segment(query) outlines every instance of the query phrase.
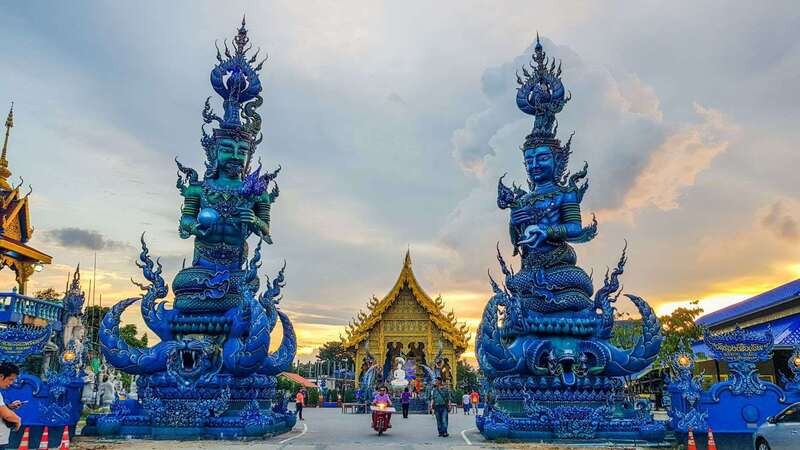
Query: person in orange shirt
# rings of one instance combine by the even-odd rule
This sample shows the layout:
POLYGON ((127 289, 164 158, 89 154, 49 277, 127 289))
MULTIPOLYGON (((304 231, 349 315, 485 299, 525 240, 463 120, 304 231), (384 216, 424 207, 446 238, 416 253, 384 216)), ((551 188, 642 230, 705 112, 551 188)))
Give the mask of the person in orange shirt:
POLYGON ((305 400, 302 390, 298 390, 298 391, 295 398, 296 404, 296 410, 299 420, 304 420, 302 415, 302 411, 304 406, 305 400))
POLYGON ((478 392, 473 389, 473 390, 470 395, 470 399, 472 404, 472 409, 475 413, 477 415, 478 410, 479 396, 478 392))

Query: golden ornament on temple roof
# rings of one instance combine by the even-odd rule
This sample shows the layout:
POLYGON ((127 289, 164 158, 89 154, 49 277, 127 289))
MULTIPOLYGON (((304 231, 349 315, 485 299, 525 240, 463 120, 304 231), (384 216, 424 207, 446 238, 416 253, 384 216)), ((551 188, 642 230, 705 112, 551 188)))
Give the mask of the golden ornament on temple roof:
POLYGON ((367 354, 374 355, 376 364, 383 366, 391 354, 403 354, 419 363, 431 366, 439 350, 454 376, 449 381, 455 386, 456 363, 469 345, 469 329, 466 324, 458 321, 453 311, 445 312, 445 305, 440 295, 433 299, 422 289, 412 271, 410 254, 407 251, 401 272, 391 291, 382 300, 374 296, 368 303, 368 315, 359 310, 354 321, 345 328, 346 337, 343 341, 344 348, 356 353, 356 379, 359 384, 367 354), (443 343, 438 347, 434 344, 438 341, 443 343))

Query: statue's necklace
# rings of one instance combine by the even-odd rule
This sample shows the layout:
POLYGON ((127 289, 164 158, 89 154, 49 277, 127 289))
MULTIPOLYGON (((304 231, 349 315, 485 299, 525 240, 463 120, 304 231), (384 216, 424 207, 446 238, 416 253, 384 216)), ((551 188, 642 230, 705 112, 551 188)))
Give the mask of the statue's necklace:
POLYGON ((231 217, 238 214, 238 209, 243 199, 239 192, 239 187, 224 187, 216 186, 206 181, 203 185, 204 193, 209 202, 214 205, 215 209, 224 216, 231 217))
POLYGON ((562 193, 558 189, 550 192, 544 193, 533 193, 524 201, 525 205, 533 206, 537 201, 541 201, 548 202, 552 207, 552 200, 562 193))
POLYGON ((207 193, 226 194, 229 196, 232 195, 239 195, 241 190, 241 185, 233 186, 218 186, 210 182, 205 182, 203 186, 207 193))

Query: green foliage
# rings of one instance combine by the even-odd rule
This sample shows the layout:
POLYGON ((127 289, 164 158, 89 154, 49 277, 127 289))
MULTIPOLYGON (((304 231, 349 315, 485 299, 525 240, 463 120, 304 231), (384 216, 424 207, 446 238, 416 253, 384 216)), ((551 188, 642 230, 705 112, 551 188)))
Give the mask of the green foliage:
MULTIPOLYGON (((669 367, 669 362, 673 355, 680 351, 691 351, 691 344, 703 335, 703 331, 694 321, 703 313, 703 309, 698 304, 697 299, 685 308, 678 308, 670 314, 664 315, 658 318, 661 325, 661 332, 664 336, 664 340, 661 344, 661 348, 652 367, 669 367)), ((610 342, 620 348, 629 349, 636 345, 636 341, 642 334, 642 319, 631 320, 629 315, 617 313, 618 321, 614 323, 614 328, 610 342)))
POLYGON ((461 359, 457 361, 457 368, 456 366, 457 374, 458 388, 470 391, 473 389, 478 389, 479 385, 478 380, 478 371, 473 367, 461 359))
MULTIPOLYGON (((135 324, 127 324, 120 328, 120 334, 124 341, 130 346, 136 348, 146 348, 148 343, 148 338, 145 332, 140 338, 136 338, 137 328, 135 324)), ((131 375, 120 371, 120 379, 126 391, 129 391, 132 380, 131 375)))
MULTIPOLYGON (((668 367, 670 360, 674 354, 680 351, 690 351, 692 342, 702 337, 702 330, 694 321, 703 313, 703 309, 698 306, 698 301, 692 301, 689 307, 678 308, 670 314, 659 317, 661 328, 664 339, 653 367, 668 367)), ((632 320, 627 313, 617 313, 615 324, 610 342, 614 345, 624 349, 631 349, 641 335, 641 319, 632 320)))
POLYGON ((634 347, 637 339, 641 336, 641 329, 642 323, 641 319, 632 319, 629 313, 625 312, 617 312, 615 315, 615 322, 610 341, 610 343, 619 348, 624 349, 630 349, 634 347))
POLYGON ((687 307, 678 308, 668 315, 662 316, 660 319, 662 331, 664 335, 664 339, 658 356, 655 365, 659 367, 668 367, 671 357, 676 353, 680 351, 691 351, 691 343, 702 336, 702 330, 695 322, 696 318, 700 316, 703 312, 702 308, 698 306, 698 301, 695 300, 687 307))
POLYGON ((315 406, 319 404, 319 389, 317 388, 307 388, 306 405, 311 406, 315 406))
POLYGON ((279 376, 277 379, 276 389, 284 391, 291 396, 295 394, 300 388, 300 384, 293 381, 283 376, 279 376))
POLYGON ((128 324, 120 327, 120 335, 127 344, 132 347, 137 348, 146 348, 148 343, 148 338, 146 333, 143 333, 140 338, 136 338, 137 328, 135 324, 128 324))
POLYGON ((86 307, 84 313, 84 320, 87 330, 86 334, 92 349, 99 349, 99 333, 98 335, 99 325, 103 318, 110 308, 95 305, 86 307))
POLYGON ((452 390, 451 391, 451 397, 450 399, 451 403, 455 403, 459 405, 463 404, 462 403, 462 398, 465 393, 465 390, 459 389, 454 389, 452 390))
POLYGON ((335 361, 340 363, 345 359, 349 364, 353 364, 353 354, 345 349, 341 341, 330 341, 323 344, 319 349, 317 357, 317 361, 329 361, 331 362, 335 361))
POLYGON ((55 289, 51 287, 49 288, 43 289, 36 291, 33 295, 34 298, 53 301, 62 300, 64 296, 64 294, 55 290, 55 289))

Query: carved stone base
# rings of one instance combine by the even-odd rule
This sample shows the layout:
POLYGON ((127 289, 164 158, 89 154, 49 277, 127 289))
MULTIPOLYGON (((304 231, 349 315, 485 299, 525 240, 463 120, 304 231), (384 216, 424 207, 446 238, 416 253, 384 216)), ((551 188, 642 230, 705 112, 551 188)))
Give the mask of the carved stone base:
POLYGON ((640 400, 633 404, 616 395, 608 378, 598 377, 580 387, 574 386, 554 386, 550 377, 516 377, 510 376, 497 380, 492 392, 495 403, 486 408, 483 415, 476 417, 477 428, 488 439, 510 439, 526 441, 546 441, 557 442, 598 440, 623 442, 634 441, 663 442, 665 434, 665 425, 654 420, 647 401, 640 400))
POLYGON ((288 410, 286 398, 276 398, 274 377, 247 377, 233 379, 222 377, 198 383, 189 387, 181 387, 169 381, 169 376, 154 376, 138 379, 139 400, 117 400, 112 404, 110 414, 91 415, 81 434, 111 437, 131 436, 135 438, 185 440, 190 439, 234 439, 261 437, 284 433, 292 429, 296 422, 295 413, 288 410))

